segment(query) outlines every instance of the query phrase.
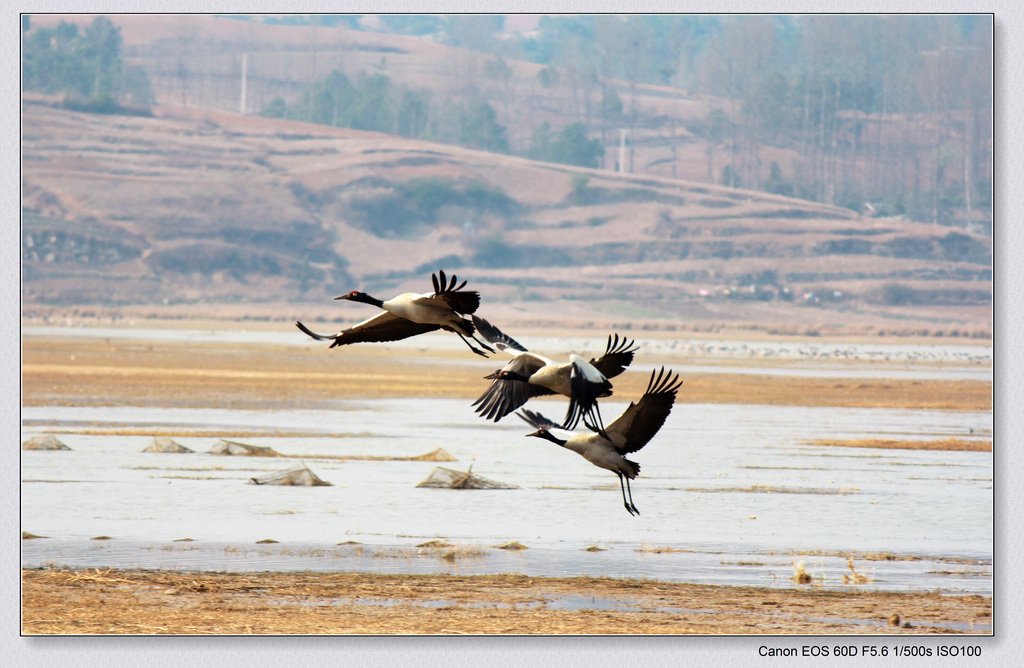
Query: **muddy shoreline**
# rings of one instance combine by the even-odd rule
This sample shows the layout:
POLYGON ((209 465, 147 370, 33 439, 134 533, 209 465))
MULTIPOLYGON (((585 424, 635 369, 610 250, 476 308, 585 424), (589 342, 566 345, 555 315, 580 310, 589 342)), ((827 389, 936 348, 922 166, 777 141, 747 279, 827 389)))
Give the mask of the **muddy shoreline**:
POLYGON ((988 634, 993 617, 990 597, 819 590, 795 584, 792 590, 699 585, 602 578, 542 578, 519 575, 474 576, 287 573, 189 573, 94 569, 90 570, 23 570, 23 634, 64 634, 413 634, 417 635, 508 634, 808 634, 988 634))
MULTIPOLYGON (((24 339, 22 351, 23 405, 117 406, 129 398, 133 405, 278 408, 330 406, 336 399, 372 399, 398 397, 421 397, 475 399, 486 385, 482 377, 505 364, 508 356, 494 356, 489 365, 462 350, 405 351, 371 344, 333 351, 319 345, 224 344, 171 341, 147 341, 33 336, 24 339)), ((981 410, 992 409, 992 382, 968 380, 888 378, 884 380, 726 373, 687 373, 677 403, 703 403, 981 410)), ((628 372, 616 379, 615 392, 622 397, 642 394, 649 374, 628 372)), ((693 362, 688 356, 676 354, 645 355, 644 362, 669 366, 693 362)))

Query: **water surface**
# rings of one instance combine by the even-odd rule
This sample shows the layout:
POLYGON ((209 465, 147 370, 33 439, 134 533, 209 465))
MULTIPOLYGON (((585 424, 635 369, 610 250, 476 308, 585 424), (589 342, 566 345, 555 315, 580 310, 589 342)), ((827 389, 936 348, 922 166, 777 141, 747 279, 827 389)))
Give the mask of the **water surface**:
MULTIPOLYGON (((524 437, 531 429, 513 415, 496 424, 478 418, 465 400, 393 399, 372 401, 339 401, 328 410, 252 410, 115 407, 24 407, 22 438, 55 430, 72 451, 21 451, 22 528, 47 539, 22 541, 23 564, 225 570, 345 570, 387 572, 524 573, 538 575, 604 575, 690 582, 792 587, 793 563, 801 559, 816 583, 843 588, 852 554, 856 572, 871 578, 857 588, 992 593, 992 453, 809 446, 812 439, 890 438, 894 439, 991 438, 991 412, 678 404, 657 436, 634 457, 643 466, 632 495, 643 515, 632 517, 623 509, 617 477, 548 442, 524 437), (519 488, 510 490, 460 490, 417 488, 435 466, 467 470, 519 488), (224 457, 205 454, 219 437, 194 435, 206 431, 266 434, 231 439, 275 449, 285 458, 224 457), (249 478, 290 467, 303 461, 332 487, 269 487, 244 484, 249 478), (152 435, 126 435, 123 429, 172 433, 195 454, 142 453, 152 435), (456 462, 340 460, 322 456, 412 456, 441 447, 457 458, 456 462), (434 538, 452 544, 449 550, 415 547, 434 538), (517 540, 529 549, 512 552, 492 547, 517 540), (895 560, 867 560, 867 554, 889 555, 895 560), (77 433, 110 429, 114 435, 77 433)), ((533 400, 531 407, 558 418, 565 409, 562 400, 533 400)), ((602 402, 606 419, 624 410, 624 402, 602 402)))

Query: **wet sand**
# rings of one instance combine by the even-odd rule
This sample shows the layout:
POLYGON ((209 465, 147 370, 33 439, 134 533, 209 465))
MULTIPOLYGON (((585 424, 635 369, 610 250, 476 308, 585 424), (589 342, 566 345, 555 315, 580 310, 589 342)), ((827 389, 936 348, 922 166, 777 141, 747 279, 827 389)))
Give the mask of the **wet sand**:
MULTIPOLYGON (((416 351, 411 362, 408 353, 370 344, 331 351, 322 346, 193 343, 30 337, 23 344, 23 404, 28 405, 119 405, 129 398, 134 406, 262 408, 329 407, 335 400, 417 397, 476 399, 488 385, 483 376, 501 367, 509 357, 502 355, 486 361, 463 350, 416 351)), ((686 373, 678 403, 712 403, 976 410, 992 409, 992 383, 971 380, 859 379, 724 373, 686 373)), ((644 392, 650 374, 628 371, 614 380, 616 397, 638 397, 644 392)), ((693 363, 683 356, 661 355, 644 363, 671 365, 693 363)))
MULTIPOLYGON (((991 597, 824 590, 795 582, 790 590, 714 586, 588 578, 533 578, 519 575, 459 576, 281 573, 244 574, 113 571, 22 570, 22 629, 25 634, 652 634, 739 634, 990 633, 972 626, 991 624, 991 597), (577 609, 558 609, 559 601, 573 601, 577 609), (893 614, 900 615, 900 627, 887 622, 893 614)), ((486 365, 462 350, 417 352, 415 360, 382 347, 362 346, 339 352, 308 346, 155 342, 33 336, 23 342, 23 404, 28 405, 135 405, 252 408, 327 407, 338 399, 428 396, 475 399, 486 386, 482 376, 503 364, 503 356, 486 365)), ((991 410, 991 382, 920 380, 870 380, 706 373, 686 375, 679 402, 991 410)), ((643 392, 649 373, 626 373, 616 381, 616 395, 633 398, 643 392)), ((644 363, 684 363, 677 356, 644 363)))

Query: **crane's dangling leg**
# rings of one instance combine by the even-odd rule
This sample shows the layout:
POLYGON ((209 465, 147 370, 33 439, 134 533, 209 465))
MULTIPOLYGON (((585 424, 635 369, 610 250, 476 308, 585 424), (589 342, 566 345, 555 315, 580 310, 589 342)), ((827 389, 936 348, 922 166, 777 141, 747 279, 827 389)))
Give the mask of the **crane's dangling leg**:
POLYGON ((484 349, 492 353, 496 352, 494 348, 492 347, 486 342, 477 337, 475 333, 470 336, 470 338, 484 349))
POLYGON ((619 472, 620 487, 622 491, 622 495, 624 506, 628 512, 632 515, 634 515, 634 510, 631 506, 630 502, 627 501, 626 493, 626 489, 623 482, 624 476, 619 472))
POLYGON ((631 494, 631 490, 629 480, 627 477, 625 481, 627 491, 629 496, 629 504, 633 512, 638 516, 640 513, 633 502, 631 494))
MULTIPOLYGON (((487 353, 479 349, 470 342, 463 334, 459 332, 455 332, 469 347, 473 352, 486 358, 489 357, 487 353)), ((493 352, 493 349, 489 349, 493 352)))

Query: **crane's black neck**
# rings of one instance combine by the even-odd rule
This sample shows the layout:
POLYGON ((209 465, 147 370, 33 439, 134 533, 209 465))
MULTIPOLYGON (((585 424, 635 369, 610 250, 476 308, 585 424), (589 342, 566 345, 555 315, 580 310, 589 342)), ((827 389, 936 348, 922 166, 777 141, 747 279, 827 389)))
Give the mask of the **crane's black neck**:
POLYGON ((370 304, 380 308, 383 306, 383 301, 375 298, 363 292, 350 293, 349 300, 370 304))
POLYGON ((537 437, 542 438, 549 441, 561 446, 565 445, 567 441, 559 438, 546 429, 542 429, 533 434, 533 435, 537 437))

